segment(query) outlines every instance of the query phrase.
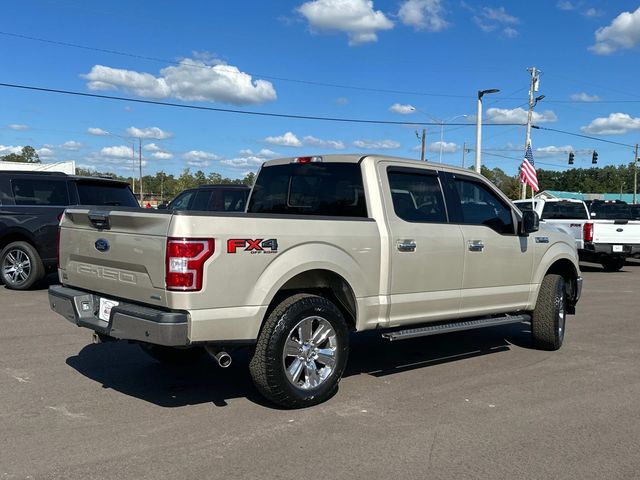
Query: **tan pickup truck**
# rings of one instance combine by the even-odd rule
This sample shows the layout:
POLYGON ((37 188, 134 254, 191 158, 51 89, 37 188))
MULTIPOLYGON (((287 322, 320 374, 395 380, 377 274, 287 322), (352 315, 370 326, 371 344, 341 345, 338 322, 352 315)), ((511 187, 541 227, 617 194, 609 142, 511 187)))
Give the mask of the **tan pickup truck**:
POLYGON ((59 285, 49 289, 50 308, 75 324, 93 330, 96 342, 121 338, 134 342, 159 361, 188 361, 207 351, 224 367, 229 365, 234 348, 251 348, 250 372, 260 392, 274 402, 290 408, 309 406, 324 401, 335 393, 347 362, 350 332, 377 329, 389 341, 519 322, 530 322, 534 346, 549 350, 559 349, 564 339, 566 314, 574 313, 582 286, 574 238, 557 231, 538 231, 538 215, 532 211, 520 212, 501 192, 480 175, 453 167, 373 155, 333 155, 272 160, 262 165, 245 212, 145 211, 122 208, 68 208, 60 227, 59 285))

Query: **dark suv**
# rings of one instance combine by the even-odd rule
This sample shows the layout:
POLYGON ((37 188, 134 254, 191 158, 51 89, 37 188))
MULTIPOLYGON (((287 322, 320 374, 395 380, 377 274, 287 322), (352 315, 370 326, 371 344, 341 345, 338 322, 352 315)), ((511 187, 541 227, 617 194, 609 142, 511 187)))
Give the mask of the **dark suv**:
POLYGON ((224 211, 235 212, 244 212, 247 199, 251 189, 245 185, 225 184, 219 184, 217 185, 204 185, 194 188, 185 190, 176 196, 172 202, 170 202, 166 208, 174 210, 224 211))
POLYGON ((58 224, 65 207, 73 205, 105 205, 135 207, 139 206, 127 183, 105 178, 71 176, 62 173, 44 172, 0 171, 0 278, 7 288, 21 290, 27 289, 49 272, 54 271, 57 265, 56 241, 58 224))

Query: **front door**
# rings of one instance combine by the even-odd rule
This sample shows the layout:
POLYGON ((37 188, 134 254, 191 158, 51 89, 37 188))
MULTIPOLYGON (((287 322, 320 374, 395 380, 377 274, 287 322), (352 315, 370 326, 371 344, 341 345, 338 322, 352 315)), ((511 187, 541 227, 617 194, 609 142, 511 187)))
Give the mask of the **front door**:
POLYGON ((514 311, 525 307, 529 301, 534 254, 533 238, 517 235, 517 218, 514 210, 491 185, 477 178, 460 174, 447 174, 448 182, 447 197, 451 221, 459 224, 462 232, 464 243, 462 255, 464 259, 464 270, 462 282, 461 309, 462 316, 471 316, 514 311))

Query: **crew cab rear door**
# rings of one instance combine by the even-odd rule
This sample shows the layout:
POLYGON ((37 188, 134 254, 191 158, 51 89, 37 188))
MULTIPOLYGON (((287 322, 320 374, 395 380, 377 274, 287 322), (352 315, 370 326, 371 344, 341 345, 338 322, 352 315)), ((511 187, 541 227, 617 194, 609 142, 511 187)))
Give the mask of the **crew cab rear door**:
POLYGON ((465 315, 482 315, 512 311, 525 307, 529 300, 534 254, 534 236, 517 236, 517 218, 513 209, 488 183, 478 178, 456 173, 447 173, 445 187, 448 208, 451 221, 458 224, 462 231, 464 245, 460 254, 464 259, 464 268, 461 297, 461 313, 465 315))
POLYGON ((435 319, 454 318, 458 316, 460 304, 460 289, 462 284, 463 258, 460 254, 463 244, 460 227, 448 223, 447 213, 438 173, 433 169, 397 167, 382 161, 378 166, 390 237, 390 317, 391 325, 419 323, 435 319))

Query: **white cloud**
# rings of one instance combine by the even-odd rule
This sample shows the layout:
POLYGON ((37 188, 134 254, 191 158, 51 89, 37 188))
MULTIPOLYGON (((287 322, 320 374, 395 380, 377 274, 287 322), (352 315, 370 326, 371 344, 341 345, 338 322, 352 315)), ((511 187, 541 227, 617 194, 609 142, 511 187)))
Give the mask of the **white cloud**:
POLYGON ((386 139, 384 140, 357 140, 353 142, 354 146, 359 148, 376 150, 395 149, 399 148, 401 146, 399 142, 392 140, 386 139))
POLYGON ((143 148, 144 150, 149 151, 155 152, 156 151, 160 151, 161 149, 158 145, 154 143, 149 143, 151 144, 145 144, 143 148))
POLYGON ((36 149, 36 154, 37 152, 38 156, 44 159, 52 158, 54 156, 54 152, 51 148, 43 147, 39 149, 36 149))
POLYGON ((303 4, 296 10, 306 18, 312 31, 336 31, 348 33, 349 45, 356 45, 377 41, 377 31, 392 29, 395 24, 381 11, 374 11, 372 0, 313 0, 303 4))
POLYGON ((256 167, 264 163, 265 159, 255 156, 244 156, 246 157, 241 157, 230 159, 221 160, 221 164, 227 165, 236 168, 256 167))
POLYGON ((311 136, 306 136, 302 138, 305 145, 317 146, 317 147, 333 149, 337 150, 341 150, 345 148, 345 144, 341 141, 331 140, 325 140, 321 139, 311 136))
POLYGON ((2 156, 14 153, 14 154, 18 154, 21 152, 22 148, 21 146, 10 146, 0 145, 0 155, 3 155, 2 156))
POLYGON ((424 30, 434 32, 441 31, 450 25, 444 18, 444 10, 441 0, 406 0, 401 6, 398 13, 400 20, 406 25, 412 26, 417 30, 424 30))
POLYGON ((131 147, 124 145, 116 146, 105 147, 100 150, 100 153, 102 156, 114 158, 126 158, 131 159, 134 153, 131 147))
POLYGON ((594 102, 599 101, 602 99, 597 95, 591 95, 585 92, 579 92, 581 93, 577 93, 570 95, 570 99, 574 101, 585 102, 594 102))
POLYGON ((395 103, 389 107, 389 111, 400 114, 405 115, 411 114, 415 112, 415 107, 409 104, 403 104, 395 103))
POLYGON ((588 18, 592 18, 599 17, 603 15, 602 11, 595 8, 589 8, 583 12, 582 15, 588 18))
POLYGON ((278 153, 266 148, 265 149, 261 149, 257 154, 257 156, 265 158, 274 157, 276 157, 280 155, 278 153))
POLYGON ((173 156, 171 153, 163 151, 157 151, 153 153, 152 152, 151 156, 156 159, 163 160, 167 160, 173 158, 173 156))
POLYGON ((149 127, 141 129, 132 126, 132 127, 127 128, 126 132, 128 136, 139 138, 160 140, 172 137, 174 133, 170 132, 164 131, 158 127, 149 127))
POLYGON ((503 34, 509 38, 513 38, 518 35, 518 31, 512 26, 521 22, 518 18, 507 13, 504 7, 495 8, 487 7, 483 7, 473 18, 478 27, 484 32, 488 33, 502 27, 503 34))
POLYGON ((534 161, 536 157, 548 157, 557 156, 563 154, 567 154, 570 152, 575 151, 571 145, 559 146, 550 145, 550 146, 535 148, 534 151, 534 161))
POLYGON ((188 160, 187 163, 188 166, 193 167, 200 168, 204 168, 209 166, 211 162, 207 160, 188 160))
POLYGON ((237 67, 219 62, 194 59, 183 59, 178 66, 170 66, 161 70, 158 77, 148 73, 113 68, 101 65, 94 65, 90 72, 81 76, 89 81, 87 85, 90 90, 123 90, 142 97, 159 99, 172 97, 183 100, 219 102, 241 105, 262 103, 275 100, 277 96, 272 84, 264 80, 254 80, 251 75, 240 71, 237 67))
POLYGON ((561 0, 557 2, 556 7, 561 10, 568 11, 574 10, 578 7, 571 2, 572 1, 566 0, 561 0))
POLYGON ((608 135, 623 134, 632 131, 640 130, 640 118, 632 118, 629 114, 621 113, 612 113, 607 117, 600 117, 593 120, 591 122, 588 126, 581 127, 581 131, 585 133, 592 134, 608 135))
POLYGON ((29 126, 24 124, 10 124, 6 127, 12 130, 21 131, 29 129, 29 126))
POLYGON ((206 161, 218 160, 220 157, 214 153, 198 150, 192 150, 182 154, 183 158, 191 162, 206 161))
POLYGON ((440 152, 440 146, 442 143, 442 149, 443 153, 454 153, 458 151, 459 147, 456 143, 450 142, 442 142, 438 141, 431 143, 428 147, 428 151, 433 152, 440 152))
POLYGON ((302 146, 302 142, 296 137, 296 135, 291 132, 287 132, 283 135, 279 136, 269 136, 264 139, 265 142, 272 144, 281 146, 294 147, 298 147, 302 146))
POLYGON ((75 151, 79 150, 82 146, 82 144, 81 143, 76 141, 71 140, 62 144, 61 146, 64 150, 75 151))
MULTIPOLYGON (((527 111, 519 107, 518 108, 512 109, 488 108, 485 114, 485 121, 495 123, 519 123, 523 124, 527 122, 527 111)), ((549 109, 541 113, 534 111, 532 114, 532 119, 533 123, 545 123, 558 121, 555 113, 549 109)))
POLYGON ((87 130, 89 134, 99 136, 105 136, 109 135, 109 132, 100 128, 92 127, 91 127, 87 129, 87 130))
POLYGON ((518 36, 519 34, 519 32, 515 29, 511 27, 507 27, 503 29, 503 34, 508 38, 514 38, 518 36))
POLYGON ((602 55, 607 55, 621 49, 631 49, 640 43, 640 7, 633 12, 623 12, 615 18, 609 26, 599 28, 595 33, 595 37, 596 43, 589 48, 592 52, 602 55))
POLYGON ((349 99, 345 97, 338 97, 337 99, 336 97, 335 103, 340 106, 343 106, 348 104, 349 103, 349 99))

